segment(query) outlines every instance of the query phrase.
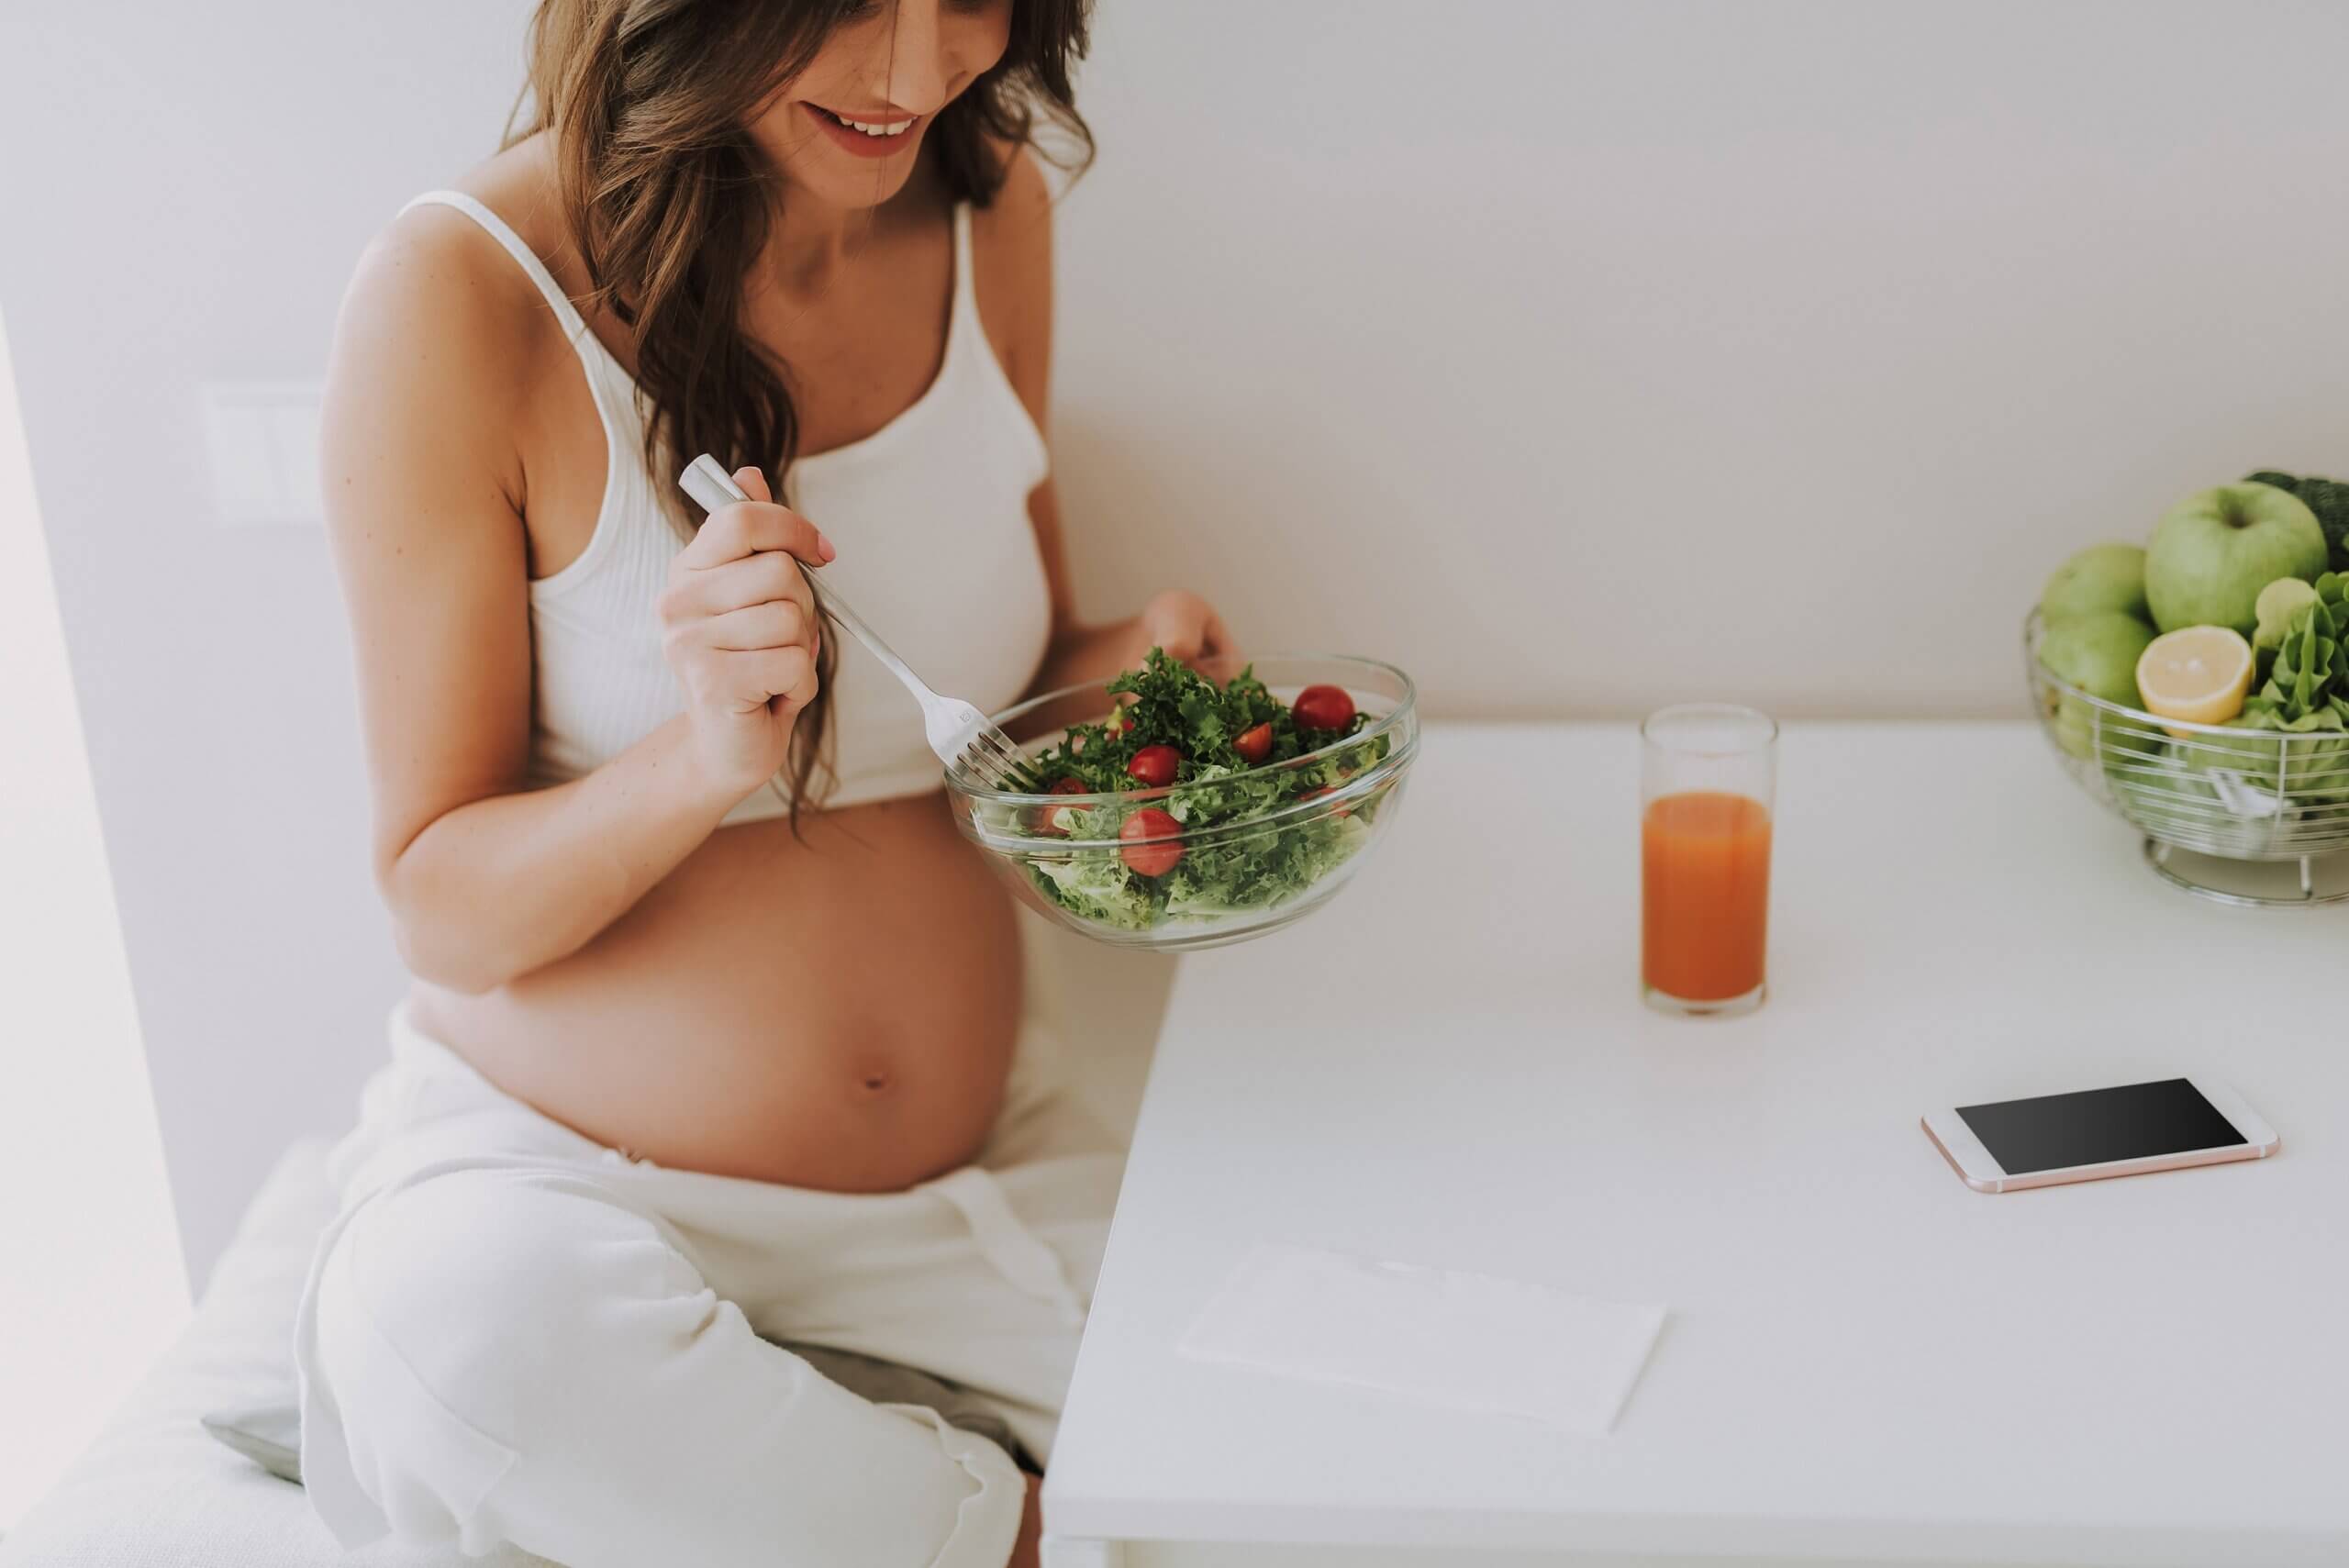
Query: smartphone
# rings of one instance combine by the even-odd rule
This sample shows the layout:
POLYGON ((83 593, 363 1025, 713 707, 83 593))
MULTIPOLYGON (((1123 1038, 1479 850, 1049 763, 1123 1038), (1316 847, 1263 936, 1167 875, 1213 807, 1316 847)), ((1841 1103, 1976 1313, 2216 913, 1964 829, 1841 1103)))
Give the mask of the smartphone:
POLYGON ((1924 1129, 1965 1182, 1979 1192, 1999 1192, 2266 1157, 2280 1147, 2277 1131, 2230 1088, 2206 1078, 2179 1077, 2154 1082, 1960 1106, 1933 1112, 1921 1118, 1924 1129))

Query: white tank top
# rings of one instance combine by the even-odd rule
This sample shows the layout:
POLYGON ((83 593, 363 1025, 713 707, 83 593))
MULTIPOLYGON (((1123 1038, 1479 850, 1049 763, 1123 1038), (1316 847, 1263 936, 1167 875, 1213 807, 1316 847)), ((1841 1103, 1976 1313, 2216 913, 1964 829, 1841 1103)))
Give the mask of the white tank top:
MULTIPOLYGON (((943 361, 933 383, 910 407, 869 438, 796 460, 785 478, 782 499, 822 528, 840 553, 822 573, 916 672, 938 689, 995 712, 1019 699, 1039 668, 1052 631, 1049 590, 1026 502, 1049 472, 1044 440, 996 360, 980 322, 973 280, 970 211, 953 210, 954 293, 943 361)), ((431 191, 408 205, 442 205, 464 213, 503 245, 540 290, 581 360, 607 437, 607 483, 592 537, 575 562, 529 585, 534 664, 531 784, 540 787, 584 775, 682 710, 681 694, 663 658, 654 605, 685 539, 660 498, 675 478, 645 472, 639 388, 596 336, 541 261, 495 213, 462 192, 431 191)), ((926 745, 918 707, 892 676, 855 639, 830 628, 837 651, 825 755, 836 782, 820 804, 841 806, 940 788, 943 769, 926 745)), ((727 825, 774 817, 788 810, 789 781, 780 775, 727 813, 727 825)))

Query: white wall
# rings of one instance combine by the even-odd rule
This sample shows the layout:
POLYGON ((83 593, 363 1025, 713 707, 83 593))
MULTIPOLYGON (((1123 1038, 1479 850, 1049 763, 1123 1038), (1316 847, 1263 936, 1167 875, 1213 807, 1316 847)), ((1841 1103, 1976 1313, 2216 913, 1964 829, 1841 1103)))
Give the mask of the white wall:
POLYGON ((96 1430, 101 1419, 185 1321, 189 1299, 124 953, 22 432, 5 328, 0 322, 0 990, 7 1012, 0 1040, 0 1530, 6 1530, 96 1430))
POLYGON ((1089 586, 1122 596, 1165 568, 1214 586, 1258 647, 1335 647, 1396 658, 1445 711, 1632 713, 1669 699, 1731 695, 1796 711, 2012 713, 2021 706, 2018 622, 2046 572, 2076 542, 2141 534, 2178 495, 2268 465, 2349 468, 2349 205, 2330 200, 2344 164, 2337 63, 2349 55, 2349 6, 2168 0, 1639 0, 1431 5, 1422 0, 1112 0, 1085 90, 1104 154, 1065 208, 1060 427, 1074 518, 1151 533, 1158 549, 1095 560, 1089 586))
MULTIPOLYGON (((1108 611, 1172 577, 1214 592, 1255 647, 1339 647, 1396 657, 1446 713, 1628 712, 1672 696, 1737 695, 1794 711, 2015 712, 2017 617, 2054 558, 2091 538, 2137 535, 2175 495, 2266 463, 2349 469, 2337 62, 2349 55, 2349 9, 2319 4, 1848 3, 1304 0, 1109 0, 1085 92, 1104 156, 1064 207, 1057 443, 1087 603, 1108 611)), ((407 195, 459 169, 491 143, 518 74, 519 0, 321 6, 311 0, 94 3, 11 15, 12 89, 0 96, 0 278, 189 1258, 201 1271, 283 1137, 344 1118, 396 974, 364 873, 361 787, 340 610, 315 530, 223 530, 209 511, 195 420, 199 383, 317 376, 336 296, 362 239, 407 195)))
POLYGON ((340 290, 365 239, 407 197, 494 147, 520 71, 520 0, 411 0, 364 6, 299 0, 94 0, 8 7, 9 86, 0 104, 0 308, 6 309, 28 433, 189 1264, 202 1276, 247 1196, 292 1132, 348 1119, 397 983, 397 965, 366 875, 362 784, 342 614, 321 529, 228 528, 215 516, 199 423, 199 386, 210 382, 319 377, 340 290))

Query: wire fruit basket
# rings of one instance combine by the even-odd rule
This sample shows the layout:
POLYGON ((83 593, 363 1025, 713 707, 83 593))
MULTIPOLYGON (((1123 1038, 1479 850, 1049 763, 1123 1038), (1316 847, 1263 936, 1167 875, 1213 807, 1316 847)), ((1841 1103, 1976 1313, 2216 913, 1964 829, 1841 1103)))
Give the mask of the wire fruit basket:
POLYGON ((2298 906, 2349 901, 2349 887, 2332 873, 2345 863, 2330 859, 2349 852, 2349 735, 2335 731, 2296 733, 2239 726, 2181 723, 2097 697, 2054 676, 2038 662, 2043 625, 2036 609, 2024 622, 2025 664, 2042 726, 2065 769, 2089 794, 2143 833, 2147 863, 2171 884, 2218 902, 2248 906, 2298 906))

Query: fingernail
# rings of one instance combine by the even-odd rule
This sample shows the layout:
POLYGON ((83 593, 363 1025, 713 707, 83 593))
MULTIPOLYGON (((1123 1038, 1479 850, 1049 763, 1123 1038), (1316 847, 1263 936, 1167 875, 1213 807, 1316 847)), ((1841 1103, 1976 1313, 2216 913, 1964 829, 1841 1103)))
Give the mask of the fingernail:
POLYGON ((838 551, 832 541, 819 531, 818 541, 821 551, 827 561, 836 559, 838 551))

